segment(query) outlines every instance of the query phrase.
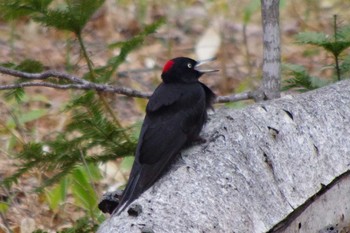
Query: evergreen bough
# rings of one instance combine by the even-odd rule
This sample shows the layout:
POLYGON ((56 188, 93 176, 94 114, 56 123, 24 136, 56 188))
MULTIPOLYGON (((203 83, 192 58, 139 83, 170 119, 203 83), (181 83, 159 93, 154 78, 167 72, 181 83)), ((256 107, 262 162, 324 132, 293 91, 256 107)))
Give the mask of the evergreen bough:
MULTIPOLYGON (((334 59, 334 63, 335 64, 331 65, 335 72, 335 80, 339 81, 343 79, 350 71, 350 55, 344 56, 344 51, 350 47, 350 26, 346 26, 340 27, 337 24, 337 17, 335 14, 333 28, 334 32, 332 36, 322 32, 302 32, 297 35, 296 38, 297 43, 304 45, 306 44, 318 47, 325 50, 330 53, 331 53, 334 59)), ((284 67, 288 75, 293 77, 285 81, 284 90, 293 88, 303 92, 304 91, 310 90, 324 86, 330 83, 329 81, 323 80, 320 78, 309 75, 304 67, 290 64, 286 64, 284 67)))
MULTIPOLYGON (((49 203, 52 208, 57 208, 57 202, 62 201, 66 198, 67 186, 67 180, 71 180, 73 195, 80 199, 81 206, 87 210, 89 215, 79 220, 76 226, 66 232, 73 232, 77 229, 81 232, 87 232, 97 227, 96 222, 101 221, 98 214, 94 213, 97 209, 97 196, 90 184, 87 180, 92 180, 97 175, 91 175, 92 171, 98 171, 97 164, 134 154, 136 144, 136 140, 131 133, 132 128, 123 128, 111 107, 103 94, 95 91, 87 91, 77 96, 66 105, 65 112, 69 112, 72 116, 69 123, 62 132, 57 132, 50 135, 50 139, 45 141, 23 143, 21 151, 15 155, 18 167, 13 174, 0 181, 0 185, 7 189, 11 189, 12 185, 18 181, 22 175, 36 169, 40 170, 44 174, 42 182, 38 187, 34 187, 33 191, 40 192, 46 190, 48 196, 57 198, 49 203), (54 188, 47 189, 48 185, 54 188), (74 178, 68 179, 69 175, 74 178)), ((104 66, 95 67, 92 62, 87 52, 82 33, 85 26, 89 19, 101 6, 105 2, 101 0, 65 0, 64 3, 50 0, 12 0, 0 2, 0 17, 6 20, 15 20, 26 17, 47 27, 73 32, 80 45, 82 55, 88 66, 88 70, 82 77, 97 83, 109 83, 119 66, 124 62, 128 54, 143 44, 146 37, 153 33, 164 23, 163 19, 145 26, 143 31, 134 37, 126 41, 112 43, 109 48, 120 47, 120 53, 116 56, 109 58, 104 66)), ((11 68, 32 73, 41 72, 44 66, 38 61, 26 59, 18 65, 8 62, 0 65, 11 68)), ((24 88, 18 88, 6 93, 7 100, 15 99, 20 105, 25 93, 24 88)), ((57 79, 48 79, 53 83, 57 83, 57 79)), ((23 82, 20 78, 17 82, 23 82)))

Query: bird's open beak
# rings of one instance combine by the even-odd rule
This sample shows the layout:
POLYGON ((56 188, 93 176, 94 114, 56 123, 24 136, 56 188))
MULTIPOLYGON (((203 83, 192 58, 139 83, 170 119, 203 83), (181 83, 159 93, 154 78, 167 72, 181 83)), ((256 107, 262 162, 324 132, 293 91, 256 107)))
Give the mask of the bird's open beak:
POLYGON ((198 61, 196 65, 195 66, 195 70, 197 70, 199 72, 204 73, 208 73, 220 71, 217 69, 205 69, 207 70, 203 69, 204 70, 200 69, 196 69, 200 66, 207 63, 212 61, 216 59, 215 56, 214 58, 206 59, 207 60, 198 61))

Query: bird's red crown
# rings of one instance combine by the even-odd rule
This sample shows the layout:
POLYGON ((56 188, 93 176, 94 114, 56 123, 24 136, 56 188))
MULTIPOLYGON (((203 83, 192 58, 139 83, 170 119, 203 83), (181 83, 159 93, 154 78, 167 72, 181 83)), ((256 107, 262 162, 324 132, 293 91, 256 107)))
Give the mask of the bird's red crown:
POLYGON ((161 72, 165 73, 166 72, 173 66, 174 62, 173 60, 169 60, 168 63, 167 61, 163 68, 163 71, 161 72))

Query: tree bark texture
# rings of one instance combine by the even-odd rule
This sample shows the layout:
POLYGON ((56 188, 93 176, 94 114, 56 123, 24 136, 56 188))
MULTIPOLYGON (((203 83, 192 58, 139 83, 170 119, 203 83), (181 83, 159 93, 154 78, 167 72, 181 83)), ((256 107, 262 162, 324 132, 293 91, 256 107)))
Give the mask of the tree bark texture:
POLYGON ((262 71, 263 77, 261 89, 263 93, 262 97, 265 99, 272 99, 280 97, 281 63, 280 39, 279 18, 279 0, 261 0, 262 28, 263 26, 263 64, 262 71))
MULTIPOLYGON (((312 230, 303 231, 304 223, 300 224, 296 223, 296 230, 290 231, 276 230, 276 226, 283 221, 291 222, 299 216, 292 216, 298 208, 313 200, 314 195, 329 185, 337 177, 350 170, 350 81, 346 80, 314 91, 293 96, 289 95, 279 99, 258 103, 241 110, 220 108, 210 115, 210 120, 201 134, 208 142, 182 151, 178 159, 157 183, 133 203, 142 206, 142 211, 136 216, 129 216, 126 210, 119 216, 113 216, 100 226, 99 233, 124 232, 153 232, 157 233, 176 232, 248 232, 253 233, 270 232, 317 232, 321 226, 316 225, 312 230)), ((324 219, 323 224, 331 224, 324 219)), ((344 218, 350 219, 348 214, 344 218)))

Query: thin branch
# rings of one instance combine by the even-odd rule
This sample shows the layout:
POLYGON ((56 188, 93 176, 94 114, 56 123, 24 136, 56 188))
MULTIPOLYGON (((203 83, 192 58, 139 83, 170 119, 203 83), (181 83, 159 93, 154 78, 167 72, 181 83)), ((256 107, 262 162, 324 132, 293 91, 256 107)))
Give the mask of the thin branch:
POLYGON ((51 77, 55 77, 59 79, 67 80, 75 83, 79 83, 83 84, 86 83, 90 83, 87 81, 72 75, 65 73, 60 72, 53 70, 46 71, 41 73, 29 73, 11 69, 4 67, 0 66, 0 73, 6 74, 12 76, 26 79, 35 80, 42 80, 47 79, 51 77))
POLYGON ((249 92, 244 92, 236 94, 229 95, 227 96, 218 96, 215 102, 218 103, 222 103, 235 102, 243 100, 254 99, 255 99, 255 92, 247 91, 249 92))
MULTIPOLYGON (((152 94, 148 92, 144 92, 125 87, 121 87, 105 84, 99 84, 88 81, 69 74, 56 71, 52 70, 41 73, 29 73, 15 70, 3 67, 0 66, 0 73, 6 74, 12 76, 32 80, 44 80, 50 78, 54 78, 67 80, 73 83, 69 84, 60 84, 42 81, 31 81, 5 85, 0 85, 0 90, 8 90, 27 87, 46 87, 58 89, 71 89, 92 90, 115 93, 131 97, 144 98, 149 98, 152 94)), ((220 103, 234 102, 238 101, 251 99, 255 99, 256 93, 251 91, 225 96, 218 96, 215 102, 220 103)))
POLYGON ((87 84, 58 84, 46 82, 23 82, 21 83, 12 84, 6 85, 0 85, 0 90, 7 90, 26 87, 48 87, 58 89, 75 89, 90 90, 94 90, 106 92, 111 92, 124 95, 131 97, 145 98, 149 98, 151 94, 124 87, 119 87, 103 84, 97 84, 88 82, 87 84))

